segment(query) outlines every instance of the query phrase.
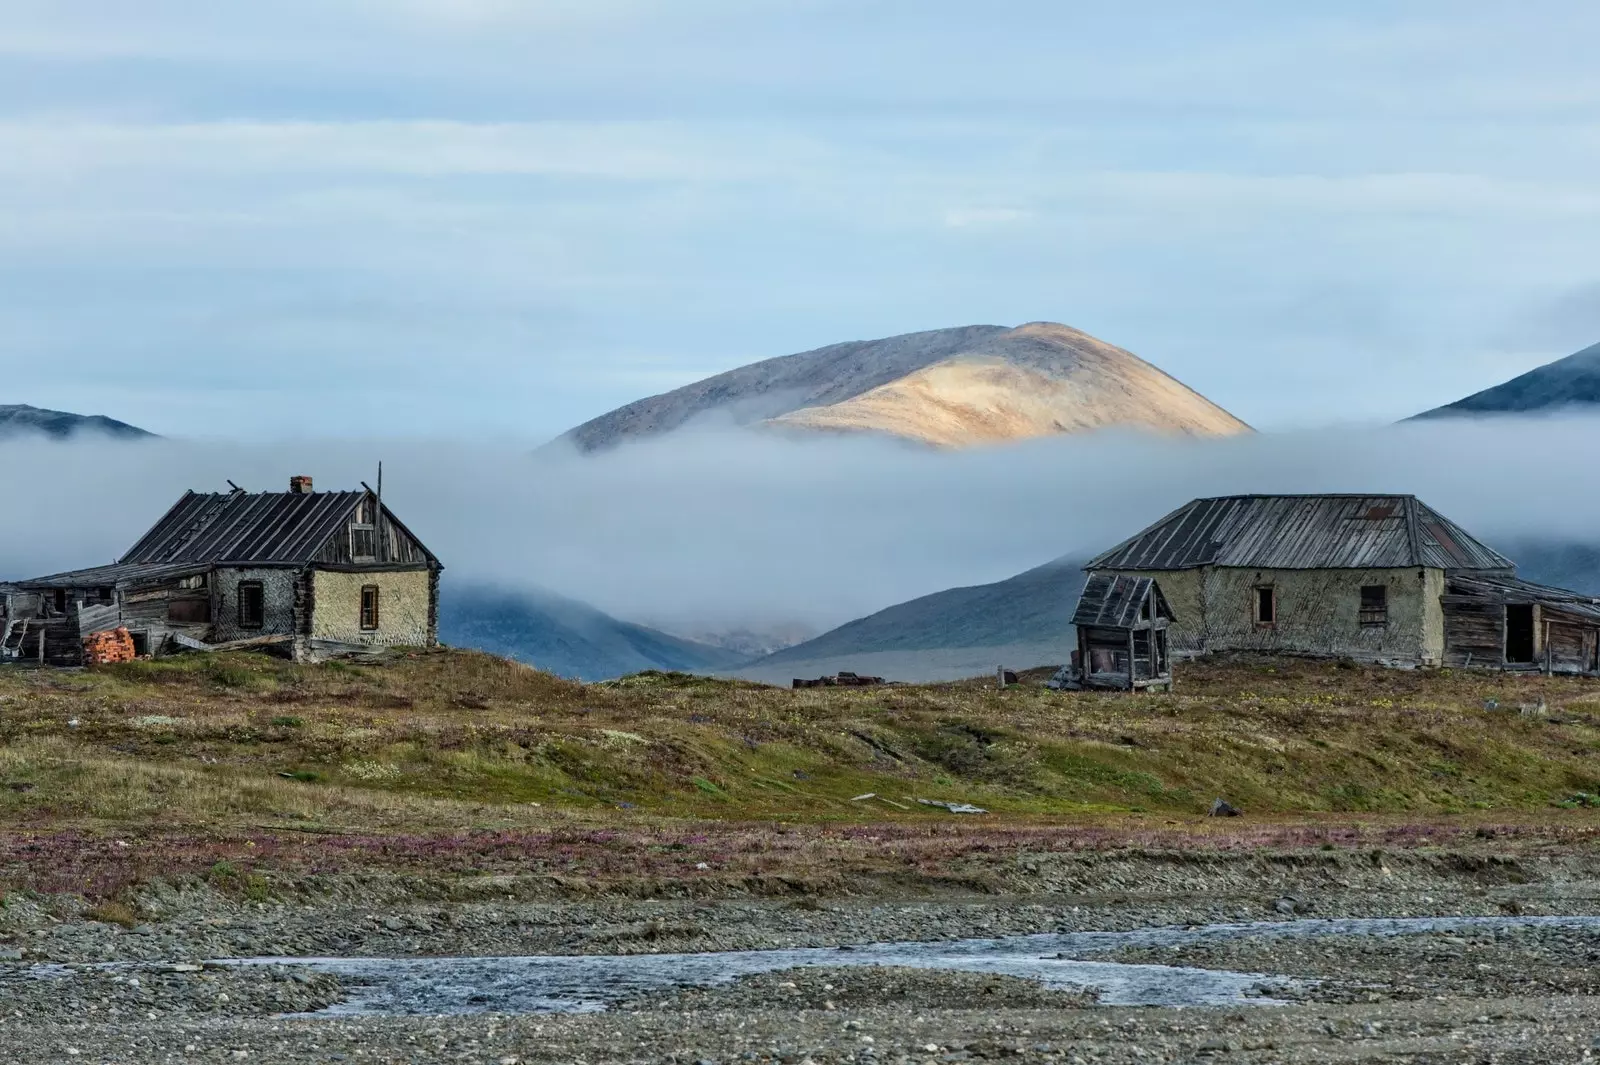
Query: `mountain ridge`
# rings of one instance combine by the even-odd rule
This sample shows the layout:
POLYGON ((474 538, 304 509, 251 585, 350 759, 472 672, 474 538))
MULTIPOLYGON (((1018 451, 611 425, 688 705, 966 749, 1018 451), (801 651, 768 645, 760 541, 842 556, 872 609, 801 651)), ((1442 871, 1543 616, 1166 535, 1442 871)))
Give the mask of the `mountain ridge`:
POLYGON ((70 439, 82 434, 97 434, 119 439, 157 439, 156 435, 138 427, 101 415, 84 415, 35 407, 24 404, 0 404, 0 439, 32 434, 59 440, 70 439))
POLYGON ((1252 431, 1248 425, 1138 356, 1059 323, 1035 322, 1016 327, 973 325, 839 344, 753 363, 624 406, 579 425, 558 438, 585 453, 604 450, 632 440, 665 434, 707 417, 722 417, 737 425, 799 432, 874 433, 939 447, 958 447, 1120 426, 1172 433, 1227 435, 1252 431))
POLYGON ((1600 342, 1454 402, 1414 415, 1410 420, 1547 411, 1556 411, 1564 408, 1600 406, 1600 342))
POLYGON ((441 597, 439 625, 441 643, 500 655, 558 675, 592 682, 649 670, 715 673, 735 668, 750 657, 616 618, 586 603, 542 590, 510 591, 481 583, 449 587, 441 597))

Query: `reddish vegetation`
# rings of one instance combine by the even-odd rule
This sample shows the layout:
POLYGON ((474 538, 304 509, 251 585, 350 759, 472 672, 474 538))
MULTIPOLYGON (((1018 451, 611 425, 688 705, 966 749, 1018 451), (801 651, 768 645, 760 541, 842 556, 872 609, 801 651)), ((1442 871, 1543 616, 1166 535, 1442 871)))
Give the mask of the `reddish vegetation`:
POLYGON ((381 871, 441 878, 470 891, 471 877, 520 876, 516 890, 525 894, 723 895, 785 893, 872 879, 996 884, 1015 869, 1015 858, 1029 854, 1180 850, 1221 853, 1292 850, 1493 846, 1498 853, 1581 848, 1600 838, 1600 824, 1452 822, 1408 822, 1244 824, 1191 823, 998 827, 971 825, 807 825, 710 823, 691 827, 599 829, 576 827, 545 831, 473 831, 427 835, 241 835, 161 834, 122 839, 76 832, 0 835, 0 892, 22 889, 106 899, 142 882, 208 876, 220 867, 240 876, 253 873, 299 878, 381 871))

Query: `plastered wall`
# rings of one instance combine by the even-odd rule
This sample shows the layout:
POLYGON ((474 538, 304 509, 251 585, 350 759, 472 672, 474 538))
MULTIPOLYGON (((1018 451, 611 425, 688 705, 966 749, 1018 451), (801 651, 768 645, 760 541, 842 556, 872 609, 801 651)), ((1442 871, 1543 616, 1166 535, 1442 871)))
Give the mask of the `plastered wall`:
POLYGON ((313 608, 311 638, 352 644, 387 645, 426 645, 429 637, 429 574, 425 571, 347 573, 317 570, 313 574, 313 608), (360 626, 361 588, 368 584, 379 587, 379 629, 365 632, 360 626))

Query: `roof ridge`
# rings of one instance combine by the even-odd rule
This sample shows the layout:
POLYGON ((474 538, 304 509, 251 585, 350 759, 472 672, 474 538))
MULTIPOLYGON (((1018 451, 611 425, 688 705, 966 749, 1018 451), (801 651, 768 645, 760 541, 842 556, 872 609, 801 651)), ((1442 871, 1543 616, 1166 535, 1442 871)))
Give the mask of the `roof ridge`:
POLYGON ((1350 492, 1348 493, 1240 493, 1201 497, 1196 497, 1192 502, 1244 499, 1360 499, 1383 498, 1419 500, 1415 493, 1377 492, 1350 492))

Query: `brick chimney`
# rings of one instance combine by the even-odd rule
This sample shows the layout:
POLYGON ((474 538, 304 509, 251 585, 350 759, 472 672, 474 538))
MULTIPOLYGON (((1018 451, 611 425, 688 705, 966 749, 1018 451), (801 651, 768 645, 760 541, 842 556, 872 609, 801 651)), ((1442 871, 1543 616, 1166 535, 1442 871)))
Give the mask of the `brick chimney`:
POLYGON ((313 494, 313 477, 306 475, 295 475, 290 478, 290 494, 313 494))

